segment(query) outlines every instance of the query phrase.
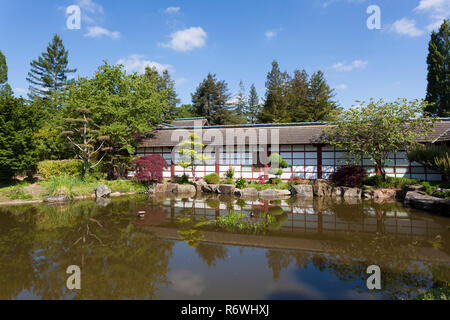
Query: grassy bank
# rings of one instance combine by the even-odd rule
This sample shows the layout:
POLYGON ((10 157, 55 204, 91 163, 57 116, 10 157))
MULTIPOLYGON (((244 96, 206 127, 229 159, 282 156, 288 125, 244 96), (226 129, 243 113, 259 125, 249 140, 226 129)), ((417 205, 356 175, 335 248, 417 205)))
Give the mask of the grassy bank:
POLYGON ((98 180, 86 181, 80 178, 66 175, 59 175, 43 181, 32 183, 26 181, 20 182, 16 181, 1 185, 0 186, 0 201, 23 200, 41 200, 46 196, 65 194, 71 198, 78 196, 89 196, 93 194, 96 187, 101 183, 102 183, 110 188, 112 193, 116 192, 125 193, 131 192, 136 193, 145 192, 146 190, 145 186, 138 182, 130 180, 115 180, 111 181, 102 179, 98 180))

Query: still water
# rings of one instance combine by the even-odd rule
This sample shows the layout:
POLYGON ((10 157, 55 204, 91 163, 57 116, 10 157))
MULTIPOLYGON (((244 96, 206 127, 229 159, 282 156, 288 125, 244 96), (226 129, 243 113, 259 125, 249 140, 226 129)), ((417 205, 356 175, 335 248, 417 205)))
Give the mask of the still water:
POLYGON ((413 298, 433 287, 446 286, 450 281, 450 219, 407 209, 396 203, 387 204, 334 202, 321 199, 309 200, 293 199, 269 201, 250 199, 245 200, 228 197, 184 198, 135 196, 96 203, 91 200, 74 202, 62 205, 35 205, 0 207, 0 299, 402 299, 413 298), (271 217, 271 225, 264 229, 233 229, 233 223, 226 228, 214 222, 219 218, 238 214, 255 225, 271 217), (382 290, 371 291, 366 288, 366 267, 377 264, 381 269, 382 290), (71 291, 66 288, 67 268, 70 264, 81 267, 81 289, 71 291))

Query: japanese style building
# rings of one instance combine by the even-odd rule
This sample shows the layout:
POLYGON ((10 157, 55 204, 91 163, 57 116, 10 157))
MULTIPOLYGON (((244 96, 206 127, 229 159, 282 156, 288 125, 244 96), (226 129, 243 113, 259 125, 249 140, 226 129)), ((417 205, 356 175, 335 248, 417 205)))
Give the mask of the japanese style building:
MULTIPOLYGON (((283 170, 282 179, 289 179, 294 176, 306 179, 327 179, 340 166, 346 163, 346 152, 323 143, 323 131, 328 125, 324 123, 296 123, 241 125, 208 125, 207 119, 201 118, 175 119, 171 124, 161 124, 151 137, 142 139, 139 144, 137 155, 161 154, 170 166, 164 173, 164 177, 180 176, 184 173, 191 176, 190 170, 177 165, 180 157, 178 144, 186 139, 190 133, 194 133, 201 138, 201 142, 206 146, 205 151, 211 157, 203 163, 199 163, 195 169, 195 177, 201 177, 214 171, 222 177, 229 168, 233 167, 237 178, 242 177, 246 179, 257 179, 263 175, 268 176, 268 167, 264 160, 272 152, 277 152, 289 163, 289 167, 283 170)), ((418 163, 409 163, 404 150, 390 155, 386 169, 387 175, 395 177, 403 177, 427 180, 441 180, 441 175, 425 168, 418 163)), ((435 126, 432 139, 425 141, 418 141, 425 143, 446 144, 450 143, 450 119, 441 119, 435 126)), ((376 169, 374 164, 368 159, 363 159, 361 163, 369 173, 375 173, 376 169)))

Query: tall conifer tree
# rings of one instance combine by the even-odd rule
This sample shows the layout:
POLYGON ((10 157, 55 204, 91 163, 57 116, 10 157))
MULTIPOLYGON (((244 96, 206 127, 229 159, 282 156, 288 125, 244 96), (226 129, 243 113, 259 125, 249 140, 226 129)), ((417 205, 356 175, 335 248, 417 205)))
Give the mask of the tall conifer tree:
POLYGON ((450 61, 450 54, 449 47, 450 41, 449 37, 450 25, 450 20, 444 20, 438 32, 433 31, 431 35, 431 39, 429 43, 427 62, 428 66, 428 74, 427 78, 428 82, 427 88, 426 101, 434 104, 426 108, 426 111, 436 116, 445 117, 450 116, 450 73, 449 69, 450 61))

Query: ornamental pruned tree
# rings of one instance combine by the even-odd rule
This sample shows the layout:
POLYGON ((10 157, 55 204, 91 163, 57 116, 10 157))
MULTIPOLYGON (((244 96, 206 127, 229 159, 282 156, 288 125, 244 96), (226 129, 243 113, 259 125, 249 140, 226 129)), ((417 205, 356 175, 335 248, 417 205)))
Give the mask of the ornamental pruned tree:
POLYGON ((356 101, 359 105, 342 112, 332 123, 330 127, 324 130, 324 141, 333 146, 346 150, 349 162, 359 163, 364 156, 376 164, 377 171, 385 180, 386 175, 385 166, 390 154, 409 149, 416 145, 420 139, 429 139, 433 131, 436 118, 424 114, 424 110, 429 104, 423 100, 409 100, 400 98, 393 102, 386 102, 382 99, 376 101, 372 98, 369 103, 356 101))
POLYGON ((287 168, 289 165, 287 161, 283 159, 282 159, 281 155, 277 153, 274 153, 269 156, 270 166, 269 173, 275 175, 279 178, 283 173, 283 169, 287 168))
POLYGON ((428 81, 426 99, 430 104, 426 110, 432 114, 441 117, 446 117, 450 116, 450 39, 449 35, 450 31, 450 20, 444 20, 438 32, 433 31, 429 43, 427 60, 428 68, 428 72, 427 79, 428 81))
POLYGON ((210 158, 212 157, 203 155, 203 150, 205 146, 202 142, 195 141, 200 139, 195 133, 190 133, 188 139, 180 143, 178 146, 180 149, 178 152, 181 156, 178 164, 182 167, 186 169, 190 168, 192 173, 192 177, 195 178, 195 166, 199 164, 204 164, 206 160, 212 159, 210 158))
POLYGON ((136 165, 136 173, 134 179, 137 181, 142 182, 148 185, 153 182, 157 182, 161 183, 163 180, 163 173, 164 169, 168 167, 168 163, 166 161, 161 155, 157 154, 153 154, 140 157, 132 161, 133 164, 136 165))
POLYGON ((75 111, 81 116, 77 118, 65 118, 66 127, 62 134, 66 136, 69 142, 75 149, 77 157, 83 161, 84 169, 84 178, 88 177, 91 170, 99 165, 105 156, 109 148, 104 146, 109 137, 110 136, 99 136, 99 130, 95 129, 95 125, 92 119, 88 117, 90 110, 82 108, 77 108, 75 111), (98 154, 102 151, 104 151, 103 155, 98 159, 98 154), (96 162, 94 165, 90 164, 95 157, 96 162))
POLYGON ((68 74, 76 72, 78 70, 68 68, 68 52, 65 48, 60 37, 55 33, 51 43, 49 43, 46 49, 37 60, 34 60, 30 63, 31 69, 28 74, 27 80, 30 84, 30 98, 33 100, 40 98, 50 101, 52 106, 57 107, 59 106, 59 100, 61 92, 66 86, 72 82, 67 78, 68 74))

